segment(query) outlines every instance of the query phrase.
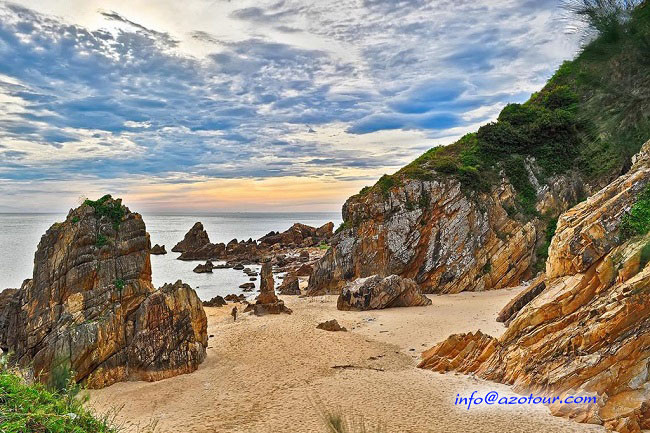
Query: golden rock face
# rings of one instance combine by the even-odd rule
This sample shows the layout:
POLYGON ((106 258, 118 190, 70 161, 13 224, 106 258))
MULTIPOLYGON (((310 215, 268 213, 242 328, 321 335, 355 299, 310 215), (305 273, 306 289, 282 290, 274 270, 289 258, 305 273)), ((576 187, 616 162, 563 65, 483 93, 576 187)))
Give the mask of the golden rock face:
POLYGON ((18 291, 5 291, 0 298, 0 345, 13 353, 20 364, 33 367, 35 375, 47 382, 55 368, 63 366, 73 371, 75 380, 91 387, 103 387, 118 381, 133 379, 155 380, 195 370, 204 358, 207 344, 207 320, 200 301, 194 290, 180 282, 154 290, 151 280, 150 243, 144 222, 139 214, 130 212, 119 200, 108 199, 102 205, 121 210, 119 220, 105 215, 86 204, 71 211, 64 222, 54 224, 42 237, 35 255, 33 279, 27 280, 18 291))
POLYGON ((511 320, 508 330, 499 340, 481 333, 455 335, 424 353, 419 367, 439 371, 455 371, 475 374, 482 378, 513 385, 516 391, 553 395, 596 395, 599 404, 585 406, 550 405, 550 410, 557 415, 570 417, 582 422, 600 423, 618 432, 637 432, 650 426, 650 266, 641 260, 642 251, 650 242, 650 235, 622 242, 618 234, 621 218, 650 182, 650 141, 643 148, 629 172, 560 217, 557 233, 551 244, 545 280, 545 289, 522 307, 511 320))

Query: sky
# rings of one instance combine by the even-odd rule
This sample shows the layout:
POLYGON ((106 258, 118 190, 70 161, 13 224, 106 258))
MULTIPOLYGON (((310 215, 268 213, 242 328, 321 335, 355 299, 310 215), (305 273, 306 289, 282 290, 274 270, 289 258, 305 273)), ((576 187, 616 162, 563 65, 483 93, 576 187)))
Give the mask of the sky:
POLYGON ((122 197, 132 209, 145 212, 277 211, 338 211, 346 198, 385 173, 392 173, 431 147, 447 144, 495 118, 506 103, 525 101, 533 91, 539 90, 563 60, 574 57, 579 41, 557 0, 182 0, 37 0, 0 3, 0 212, 61 212, 77 205, 84 197, 97 198, 106 193, 122 197))

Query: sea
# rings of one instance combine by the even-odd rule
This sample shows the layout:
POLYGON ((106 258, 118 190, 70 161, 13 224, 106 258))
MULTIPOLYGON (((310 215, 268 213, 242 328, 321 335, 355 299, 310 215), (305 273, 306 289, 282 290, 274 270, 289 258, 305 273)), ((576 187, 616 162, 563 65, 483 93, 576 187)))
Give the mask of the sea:
MULTIPOLYGON (((317 227, 331 221, 337 227, 341 221, 341 212, 292 212, 290 213, 215 213, 207 215, 170 215, 142 214, 153 245, 157 244, 166 245, 167 255, 151 255, 153 285, 157 287, 180 280, 192 286, 202 300, 208 300, 217 295, 224 296, 231 293, 242 293, 238 286, 249 281, 249 277, 241 271, 230 269, 215 269, 212 274, 198 274, 191 271, 199 262, 189 262, 177 260, 179 253, 171 252, 171 248, 184 237, 185 233, 198 221, 202 222, 212 243, 227 242, 233 239, 243 240, 258 239, 271 231, 286 231, 293 223, 298 222, 317 227)), ((65 214, 0 214, 0 291, 5 288, 19 288, 25 278, 32 278, 34 255, 40 238, 52 224, 65 219, 65 214)), ((248 266, 252 269, 259 271, 259 266, 248 266)))

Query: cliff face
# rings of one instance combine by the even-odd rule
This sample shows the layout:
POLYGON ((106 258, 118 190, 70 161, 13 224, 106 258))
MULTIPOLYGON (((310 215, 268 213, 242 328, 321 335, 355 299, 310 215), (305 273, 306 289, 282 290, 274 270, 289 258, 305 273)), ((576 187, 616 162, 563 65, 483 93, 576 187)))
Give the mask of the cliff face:
MULTIPOLYGON (((332 247, 316 266, 309 282, 310 294, 338 293, 348 280, 377 274, 381 276, 396 275, 415 280, 425 293, 453 293, 494 289, 512 286, 533 275, 536 261, 536 247, 543 242, 546 223, 539 217, 528 219, 512 211, 515 207, 516 193, 506 177, 488 193, 465 194, 458 179, 442 178, 438 180, 426 181, 406 179, 384 193, 374 190, 366 194, 351 197, 343 207, 343 220, 354 226, 339 233, 332 242, 332 247)), ((531 183, 537 187, 537 210, 541 216, 555 217, 565 210, 583 194, 583 184, 578 175, 557 176, 544 184, 538 182, 532 161, 529 173, 531 183)))
POLYGON ((642 149, 629 172, 560 217, 557 233, 552 241, 546 272, 545 288, 517 313, 505 334, 499 340, 481 333, 452 336, 423 354, 420 367, 440 371, 455 371, 475 374, 482 378, 514 385, 517 391, 561 395, 593 395, 598 397, 598 403, 587 406, 550 406, 555 415, 568 416, 582 422, 601 423, 618 432, 636 432, 650 427, 650 270, 648 254, 650 234, 625 240, 620 229, 623 217, 650 183, 650 141, 642 149))
POLYGON ((89 387, 100 387, 128 379, 153 380, 195 370, 204 357, 207 344, 206 317, 196 293, 190 287, 178 284, 155 291, 151 282, 150 243, 142 217, 122 205, 120 201, 107 196, 96 202, 88 202, 69 213, 65 222, 54 224, 41 239, 35 255, 33 278, 25 281, 19 290, 0 295, 0 341, 2 348, 11 351, 22 366, 31 365, 41 380, 48 381, 52 371, 58 368, 68 368, 74 371, 76 382, 86 382, 89 387))

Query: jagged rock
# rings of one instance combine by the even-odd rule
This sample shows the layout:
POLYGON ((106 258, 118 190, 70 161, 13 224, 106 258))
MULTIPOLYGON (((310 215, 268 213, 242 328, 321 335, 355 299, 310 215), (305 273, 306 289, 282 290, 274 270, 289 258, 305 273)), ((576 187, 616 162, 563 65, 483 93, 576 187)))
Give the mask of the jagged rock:
POLYGON ((210 260, 208 260, 205 264, 201 265, 201 264, 196 266, 193 270, 193 272, 198 273, 212 273, 213 271, 214 266, 210 260))
POLYGON ((164 245, 155 244, 151 249, 151 252, 149 252, 153 255, 163 255, 167 254, 167 252, 164 245))
POLYGON ((172 249, 173 252, 179 252, 194 251, 199 249, 210 243, 209 237, 201 222, 196 222, 192 228, 185 235, 183 240, 177 243, 172 249))
POLYGON ((238 295, 234 294, 228 294, 224 299, 229 302, 241 302, 245 300, 246 299, 245 295, 241 294, 238 295))
POLYGON ((296 270, 296 275, 301 276, 311 276, 313 272, 313 266, 309 264, 306 263, 302 265, 296 270))
POLYGON ((629 172, 560 217, 556 234, 551 243, 546 269, 545 289, 521 309, 499 340, 480 333, 455 335, 424 353, 419 367, 440 371, 453 371, 475 375, 481 378, 513 385, 518 392, 554 395, 580 395, 597 396, 598 404, 561 406, 557 404, 549 406, 552 413, 582 422, 596 423, 618 432, 637 432, 650 426, 650 267, 647 262, 647 249, 650 244, 650 234, 624 241, 618 233, 623 211, 631 208, 639 193, 650 185, 650 141, 643 148, 629 172))
POLYGON ((226 258, 225 245, 222 243, 215 244, 209 243, 198 248, 185 251, 177 258, 180 260, 186 261, 201 260, 217 260, 226 258))
POLYGON ((283 301, 279 300, 275 293, 271 262, 270 261, 263 264, 261 272, 261 278, 260 293, 258 296, 255 304, 249 304, 243 312, 247 312, 252 311, 255 315, 259 316, 267 314, 279 314, 283 313, 290 314, 293 312, 285 306, 283 301))
POLYGON ((508 303, 499 313, 496 320, 498 322, 505 322, 506 327, 512 319, 516 316, 521 309, 546 289, 546 285, 545 281, 547 277, 543 274, 534 280, 531 284, 508 303))
MULTIPOLYGON (((349 198, 343 206, 344 229, 331 239, 330 247, 321 260, 316 263, 307 289, 310 295, 338 294, 348 281, 373 275, 397 275, 414 280, 425 293, 457 293, 463 291, 481 291, 515 286, 533 277, 537 257, 536 250, 544 241, 545 220, 534 217, 529 222, 512 212, 517 202, 517 193, 506 177, 488 192, 478 192, 473 196, 466 195, 457 179, 432 173, 432 180, 422 180, 403 177, 396 178, 395 185, 386 191, 376 188, 349 198)), ((534 177, 538 171, 533 161, 529 161, 531 184, 540 186, 537 192, 537 212, 551 217, 557 216, 578 201, 585 188, 584 182, 576 172, 550 178, 543 187, 534 177)))
POLYGON ((156 380, 195 370, 204 358, 207 344, 207 320, 200 301, 194 290, 181 282, 154 290, 151 282, 150 241, 142 217, 108 195, 95 202, 88 202, 70 212, 64 222, 54 224, 41 238, 35 255, 33 278, 25 281, 19 290, 0 295, 0 338, 3 348, 13 352, 19 365, 31 367, 41 381, 49 381, 52 368, 65 363, 74 373, 74 380, 84 383, 92 389, 127 380, 156 380))
POLYGON ((317 329, 321 329, 326 331, 335 332, 347 332, 347 329, 345 327, 341 327, 336 319, 334 319, 324 322, 323 322, 317 325, 317 329))
POLYGON ((320 240, 327 240, 332 236, 333 224, 330 222, 318 228, 311 227, 300 223, 296 223, 286 231, 282 233, 274 232, 270 232, 259 240, 260 244, 269 246, 278 244, 283 246, 298 245, 303 245, 304 241, 309 239, 308 244, 303 246, 310 246, 317 245, 320 240))
POLYGON ((287 275, 283 280, 281 284, 278 288, 279 294, 284 295, 300 295, 301 293, 299 285, 299 281, 296 274, 287 274, 287 275))
POLYGON ((214 297, 208 301, 204 301, 203 304, 204 307, 219 307, 227 305, 226 301, 223 297, 219 296, 215 296, 217 297, 214 297))
POLYGON ((244 283, 239 286, 240 289, 247 290, 253 290, 255 287, 255 285, 256 284, 248 282, 250 283, 244 283))
POLYGON ((396 275, 391 276, 384 278, 377 275, 371 277, 359 279, 348 284, 343 290, 337 301, 337 309, 342 310, 360 310, 360 311, 398 307, 421 306, 431 305, 432 301, 422 294, 416 283, 411 280, 402 278, 396 275))

